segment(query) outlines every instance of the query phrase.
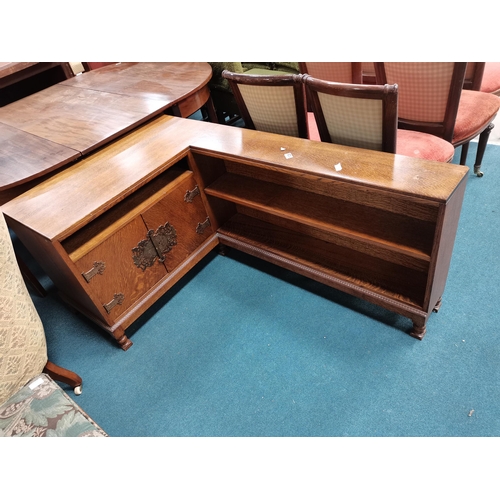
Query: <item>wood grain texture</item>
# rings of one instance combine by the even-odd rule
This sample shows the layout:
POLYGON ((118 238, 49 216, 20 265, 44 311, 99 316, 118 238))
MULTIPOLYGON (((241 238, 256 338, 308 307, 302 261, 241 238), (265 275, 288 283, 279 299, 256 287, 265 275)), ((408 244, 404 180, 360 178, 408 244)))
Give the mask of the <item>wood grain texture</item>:
MULTIPOLYGON (((26 184, 66 165, 80 155, 86 155, 168 110, 185 118, 205 104, 214 116, 208 85, 212 72, 209 63, 121 63, 107 66, 68 79, 0 108, 0 193, 0 205, 17 195, 23 190, 11 188, 26 184)), ((32 72, 41 65, 58 65, 67 63, 0 63, 0 75, 4 75, 4 82, 27 71, 32 72)))
POLYGON ((44 174, 56 170, 80 157, 79 151, 58 144, 4 124, 0 123, 0 135, 2 139, 2 146, 0 150, 0 191, 4 191, 37 178, 44 174))
POLYGON ((36 136, 73 149, 85 154, 160 113, 169 105, 167 100, 149 100, 131 96, 115 94, 65 86, 55 85, 42 91, 10 104, 0 109, 0 122, 36 136))
POLYGON ((95 90, 134 97, 164 101, 170 106, 177 104, 206 86, 211 78, 212 72, 209 63, 163 62, 122 62, 93 70, 79 75, 60 84, 77 88, 95 90))

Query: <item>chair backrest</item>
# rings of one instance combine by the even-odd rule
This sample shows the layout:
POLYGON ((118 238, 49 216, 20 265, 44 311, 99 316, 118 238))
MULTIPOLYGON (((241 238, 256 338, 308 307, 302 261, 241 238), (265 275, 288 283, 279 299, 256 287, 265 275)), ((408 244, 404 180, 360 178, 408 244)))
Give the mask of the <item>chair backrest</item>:
POLYGON ((299 66, 301 73, 306 74, 318 79, 334 82, 343 83, 363 83, 362 63, 358 62, 300 62, 299 66))
POLYGON ((451 142, 453 135, 456 118, 465 76, 467 63, 447 62, 388 62, 375 64, 377 84, 398 84, 399 89, 398 120, 399 127, 432 134, 451 142))
POLYGON ((314 78, 309 75, 304 75, 304 81, 309 101, 311 105, 322 141, 349 146, 382 151, 392 153, 396 152, 398 94, 398 85, 367 85, 330 82, 314 78))
POLYGON ((304 138, 308 138, 307 113, 301 75, 263 75, 234 73, 224 70, 221 75, 227 79, 237 103, 246 128, 304 138))
POLYGON ((486 62, 468 62, 465 76, 463 88, 467 90, 471 90, 480 91, 484 73, 486 62))
POLYGON ((363 62, 361 63, 362 73, 362 83, 367 84, 376 84, 376 79, 374 63, 372 62, 363 62))
POLYGON ((11 237, 2 213, 0 213, 0 358, 0 404, 6 401, 31 379, 41 373, 47 361, 47 352, 45 335, 43 326, 25 284, 18 266, 12 243, 11 237))

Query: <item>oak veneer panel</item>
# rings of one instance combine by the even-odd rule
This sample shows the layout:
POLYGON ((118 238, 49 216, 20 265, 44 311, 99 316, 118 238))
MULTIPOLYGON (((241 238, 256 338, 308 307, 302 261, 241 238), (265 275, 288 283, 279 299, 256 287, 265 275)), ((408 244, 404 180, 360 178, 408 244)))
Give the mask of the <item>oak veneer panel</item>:
POLYGON ((148 229, 155 231, 162 225, 169 223, 176 230, 176 244, 165 256, 164 264, 169 272, 173 270, 178 266, 204 242, 213 232, 212 227, 208 226, 202 231, 197 231, 198 224, 203 224, 208 217, 200 195, 195 196, 190 204, 184 199, 187 192, 194 190, 196 183, 191 172, 185 172, 173 190, 141 215, 148 229))
POLYGON ((104 262, 105 268, 102 274, 98 274, 91 279, 88 285, 103 306, 101 314, 113 321, 138 300, 167 273, 164 265, 157 261, 145 271, 134 265, 132 249, 142 240, 146 238, 147 230, 141 216, 137 216, 119 231, 109 237, 75 263, 80 273, 84 273, 93 268, 95 262, 104 262), (103 305, 110 303, 116 293, 123 294, 124 299, 121 304, 114 307, 107 313, 103 305))
POLYGON ((75 262, 98 245, 98 244, 123 228, 134 218, 141 215, 161 199, 175 187, 175 182, 185 171, 186 163, 181 161, 170 168, 126 198, 105 212, 100 216, 64 240, 63 245, 71 260, 75 262))

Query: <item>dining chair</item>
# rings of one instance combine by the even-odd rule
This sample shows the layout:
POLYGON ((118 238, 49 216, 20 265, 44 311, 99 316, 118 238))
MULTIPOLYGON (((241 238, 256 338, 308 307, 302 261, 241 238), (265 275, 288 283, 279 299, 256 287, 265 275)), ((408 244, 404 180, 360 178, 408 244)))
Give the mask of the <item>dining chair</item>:
POLYGON ((377 84, 399 84, 398 128, 413 130, 433 134, 450 142, 455 148, 462 146, 460 164, 466 165, 468 148, 471 140, 479 136, 474 172, 478 177, 482 177, 481 165, 490 132, 493 127, 492 123, 500 107, 500 98, 492 94, 473 90, 463 90, 467 66, 464 62, 388 62, 375 64, 377 84))
POLYGON ((484 68, 483 76, 480 89, 479 90, 483 92, 492 93, 500 97, 500 62, 486 62, 484 68))
POLYGON ((376 84, 376 77, 374 63, 372 62, 363 62, 361 63, 362 67, 362 82, 365 84, 376 84))
POLYGON ((302 74, 307 74, 314 78, 329 81, 341 83, 363 83, 362 63, 358 62, 299 62, 299 69, 302 74))
POLYGON ((243 74, 224 70, 221 75, 228 81, 238 106, 246 128, 262 131, 303 138, 309 138, 307 113, 302 82, 302 76, 293 74, 275 75, 243 74))
POLYGON ((455 149, 450 143, 436 136, 416 131, 398 129, 398 85, 368 85, 330 82, 304 75, 304 82, 307 95, 312 107, 322 141, 349 146, 381 151, 448 163, 453 157, 455 149))
POLYGON ((468 62, 464 79, 463 89, 480 91, 481 89, 485 66, 485 62, 468 62))

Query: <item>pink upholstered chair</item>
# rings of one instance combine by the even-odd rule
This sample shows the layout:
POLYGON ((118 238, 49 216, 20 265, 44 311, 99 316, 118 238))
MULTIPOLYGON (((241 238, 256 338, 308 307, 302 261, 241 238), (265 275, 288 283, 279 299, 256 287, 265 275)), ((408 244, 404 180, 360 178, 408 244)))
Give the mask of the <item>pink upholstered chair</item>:
POLYGON ((307 119, 307 113, 301 75, 264 75, 235 73, 224 70, 221 76, 227 79, 237 103, 246 128, 304 138, 309 138, 307 119))
POLYGON ((362 83, 362 63, 357 62, 299 62, 299 68, 301 73, 310 75, 312 77, 323 80, 340 83, 362 83))
POLYGON ((362 67, 362 80, 364 84, 376 84, 376 77, 374 63, 372 62, 363 62, 361 63, 362 67))
POLYGON ((464 89, 473 90, 478 90, 482 92, 491 93, 500 96, 500 62, 468 62, 464 84, 464 89))
POLYGON ((448 163, 454 155, 454 148, 450 143, 436 136, 419 132, 397 129, 398 85, 367 85, 330 82, 304 75, 304 81, 308 99, 312 107, 322 141, 349 146, 382 151, 448 163))
POLYGON ((468 62, 464 79, 463 89, 480 91, 484 73, 485 66, 485 62, 468 62))
POLYGON ((483 76, 480 89, 479 90, 483 92, 492 93, 500 97, 500 62, 486 62, 484 67, 483 76))
POLYGON ((449 62, 391 62, 387 63, 375 63, 377 83, 399 84, 399 94, 398 126, 403 129, 412 130, 433 134, 452 143, 455 148, 462 146, 460 164, 465 165, 469 143, 473 138, 480 136, 474 169, 474 173, 479 176, 483 175, 480 169, 482 160, 492 126, 492 122, 500 108, 500 98, 492 94, 470 90, 462 90, 465 78, 467 63, 449 62))

